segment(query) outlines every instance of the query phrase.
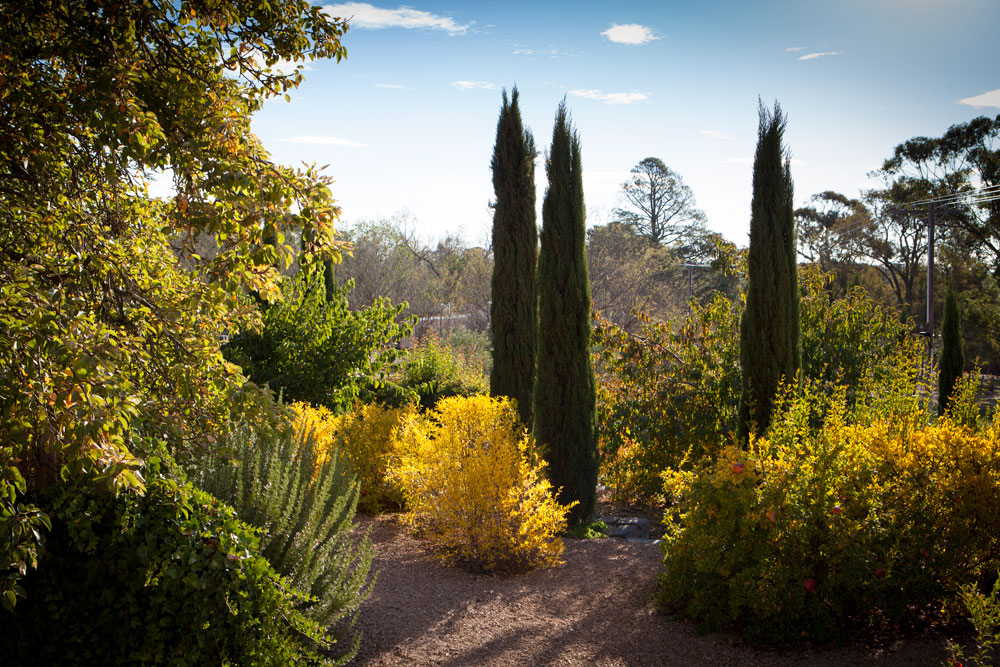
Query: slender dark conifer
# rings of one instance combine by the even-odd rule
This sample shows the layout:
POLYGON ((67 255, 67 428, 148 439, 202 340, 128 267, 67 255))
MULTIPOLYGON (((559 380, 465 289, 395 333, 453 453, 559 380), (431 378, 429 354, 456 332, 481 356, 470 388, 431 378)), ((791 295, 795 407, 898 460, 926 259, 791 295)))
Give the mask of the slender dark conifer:
POLYGON ((939 364, 939 414, 943 414, 949 406, 955 385, 963 373, 965 361, 960 328, 960 317, 954 292, 949 288, 947 293, 944 313, 942 321, 942 349, 939 364))
POLYGON ((595 382, 590 353, 591 323, 591 301, 585 249, 585 215, 579 138, 573 130, 564 99, 557 111, 552 142, 546 161, 548 185, 543 202, 543 223, 538 275, 539 306, 537 375, 534 393, 534 434, 549 465, 549 479, 559 491, 559 502, 578 502, 568 517, 572 525, 592 520, 595 506, 598 463, 595 420, 595 382))
POLYGON ((493 353, 493 363, 490 380, 490 391, 492 396, 506 396, 516 399, 520 417, 525 426, 531 427, 537 338, 537 305, 536 270, 538 247, 535 202, 534 162, 536 151, 532 134, 524 128, 518 106, 518 89, 514 86, 509 101, 505 89, 502 94, 503 100, 497 127, 497 135, 491 165, 496 199, 492 235, 494 266, 492 281, 491 326, 493 353))
POLYGON ((738 438, 745 445, 751 432, 762 433, 771 422, 774 397, 781 382, 793 380, 799 367, 799 299, 793 213, 793 189, 788 154, 782 143, 787 119, 776 102, 773 113, 761 103, 759 107, 759 132, 754 164, 746 306, 741 322, 740 354, 742 373, 741 399, 738 426, 738 438))

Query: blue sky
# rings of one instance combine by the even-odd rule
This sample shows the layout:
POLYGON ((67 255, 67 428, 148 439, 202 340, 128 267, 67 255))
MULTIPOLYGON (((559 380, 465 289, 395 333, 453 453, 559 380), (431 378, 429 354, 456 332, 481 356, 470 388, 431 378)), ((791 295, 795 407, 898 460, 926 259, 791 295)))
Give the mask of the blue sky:
MULTIPOLYGON (((303 84, 288 102, 273 100, 255 117, 253 128, 278 162, 330 164, 334 195, 343 208, 342 225, 406 213, 417 234, 428 241, 456 232, 469 243, 483 243, 490 233, 491 157, 502 88, 518 84, 523 117, 543 151, 549 145, 556 106, 565 96, 581 140, 589 225, 608 222, 629 169, 645 157, 657 156, 684 178, 708 217, 708 226, 741 245, 747 240, 758 95, 768 104, 777 99, 788 114, 787 143, 792 153, 797 205, 827 188, 853 195, 871 184, 865 174, 882 163, 896 144, 917 135, 939 136, 952 124, 1000 112, 1000 0, 805 0, 599 3, 595 2, 531 2, 469 3, 414 0, 413 4, 353 3, 328 6, 333 15, 354 17, 343 41, 349 54, 344 62, 309 62, 303 84)), ((536 173, 540 200, 546 182, 541 162, 536 173)))

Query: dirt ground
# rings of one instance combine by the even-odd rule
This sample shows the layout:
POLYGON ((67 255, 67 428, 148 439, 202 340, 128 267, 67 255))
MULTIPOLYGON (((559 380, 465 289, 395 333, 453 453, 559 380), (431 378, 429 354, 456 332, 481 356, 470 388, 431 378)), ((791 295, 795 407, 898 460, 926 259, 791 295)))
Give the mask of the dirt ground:
POLYGON ((392 515, 359 518, 359 530, 370 529, 376 552, 372 567, 380 573, 371 597, 363 604, 358 625, 363 637, 355 665, 615 665, 817 665, 941 665, 947 656, 947 638, 938 634, 906 638, 888 645, 779 651, 748 647, 737 636, 720 634, 697 635, 691 625, 672 621, 659 612, 653 598, 661 565, 659 546, 627 543, 618 539, 566 540, 565 565, 511 577, 488 576, 445 565, 429 555, 427 544, 410 536, 392 515))

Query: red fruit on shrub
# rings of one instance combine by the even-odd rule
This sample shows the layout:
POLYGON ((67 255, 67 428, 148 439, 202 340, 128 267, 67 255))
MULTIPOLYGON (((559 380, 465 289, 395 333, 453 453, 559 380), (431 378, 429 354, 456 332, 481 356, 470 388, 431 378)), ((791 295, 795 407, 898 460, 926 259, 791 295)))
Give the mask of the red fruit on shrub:
POLYGON ((734 473, 739 474, 743 473, 744 467, 744 463, 740 462, 738 462, 733 464, 732 468, 734 473))
POLYGON ((839 515, 843 512, 842 507, 838 504, 834 506, 832 510, 833 514, 838 515, 839 515))
POLYGON ((811 578, 806 578, 803 583, 805 590, 809 593, 815 592, 817 585, 815 580, 811 578))
POLYGON ((874 573, 877 578, 881 578, 885 576, 885 572, 883 568, 875 568, 874 573))

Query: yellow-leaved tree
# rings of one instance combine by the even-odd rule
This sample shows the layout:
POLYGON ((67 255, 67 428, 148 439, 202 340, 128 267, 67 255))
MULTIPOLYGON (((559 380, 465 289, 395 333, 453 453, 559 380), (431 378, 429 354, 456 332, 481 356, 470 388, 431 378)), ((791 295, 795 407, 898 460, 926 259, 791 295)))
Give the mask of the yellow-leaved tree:
POLYGON ((37 495, 75 474, 106 480, 113 489, 141 492, 145 484, 138 468, 154 441, 164 442, 173 456, 213 443, 231 416, 256 411, 266 417, 267 402, 219 352, 219 340, 257 317, 254 296, 277 298, 279 271, 293 260, 333 259, 340 253, 333 226, 338 214, 325 178, 313 168, 291 169, 275 164, 250 129, 250 117, 268 97, 283 94, 301 81, 301 70, 283 66, 313 58, 340 58, 346 53, 340 41, 347 24, 300 0, 260 3, 157 0, 113 2, 71 0, 6 4, 0 14, 0 301, 0 530, 11 537, 0 549, 0 598, 11 608, 24 593, 17 581, 36 563, 49 518, 37 495), (175 195, 162 200, 148 195, 148 179, 171 179, 175 195), (284 239, 290 231, 304 234, 306 246, 293 249, 284 239))

